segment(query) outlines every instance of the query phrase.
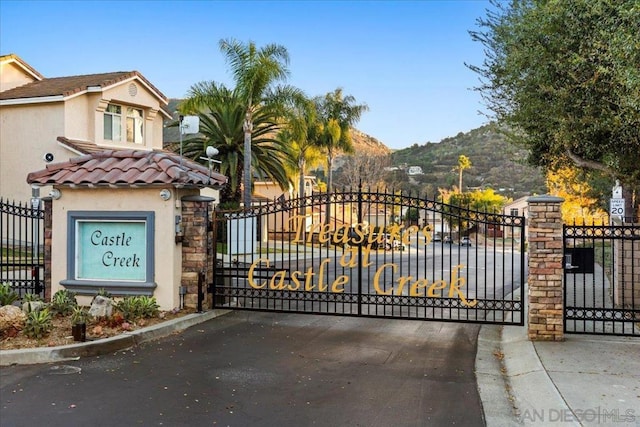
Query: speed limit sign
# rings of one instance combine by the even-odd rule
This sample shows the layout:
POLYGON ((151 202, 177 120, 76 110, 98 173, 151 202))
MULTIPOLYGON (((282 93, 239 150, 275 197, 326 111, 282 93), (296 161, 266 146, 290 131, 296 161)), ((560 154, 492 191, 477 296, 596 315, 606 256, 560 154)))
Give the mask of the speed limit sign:
POLYGON ((611 216, 615 216, 624 217, 625 215, 625 199, 623 198, 613 198, 611 199, 610 200, 610 214, 611 216))

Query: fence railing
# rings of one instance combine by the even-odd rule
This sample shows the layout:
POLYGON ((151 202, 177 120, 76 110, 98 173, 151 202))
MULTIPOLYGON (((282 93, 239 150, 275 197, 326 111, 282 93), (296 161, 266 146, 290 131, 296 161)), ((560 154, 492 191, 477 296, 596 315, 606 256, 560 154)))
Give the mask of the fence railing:
POLYGON ((9 284, 21 297, 28 292, 44 295, 44 210, 40 199, 35 199, 31 202, 21 203, 11 202, 0 199, 0 241, 1 245, 0 268, 0 282, 9 284))

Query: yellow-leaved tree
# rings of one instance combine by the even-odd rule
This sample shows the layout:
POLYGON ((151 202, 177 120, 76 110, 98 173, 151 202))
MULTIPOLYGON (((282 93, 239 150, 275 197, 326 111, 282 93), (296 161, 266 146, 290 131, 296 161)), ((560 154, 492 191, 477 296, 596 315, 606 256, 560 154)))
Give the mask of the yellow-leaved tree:
POLYGON ((546 175, 546 182, 550 194, 564 199, 562 206, 562 218, 565 223, 579 225, 602 221, 606 219, 608 214, 599 207, 597 198, 592 195, 593 189, 581 175, 582 173, 579 169, 570 167, 564 167, 553 171, 548 171, 546 175))

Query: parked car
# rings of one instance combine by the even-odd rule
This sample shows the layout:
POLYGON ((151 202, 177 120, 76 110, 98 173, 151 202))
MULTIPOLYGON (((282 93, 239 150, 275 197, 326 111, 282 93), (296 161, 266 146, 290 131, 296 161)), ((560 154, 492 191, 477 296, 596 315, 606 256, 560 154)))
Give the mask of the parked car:
POLYGON ((400 249, 398 250, 403 251, 405 250, 405 246, 400 240, 394 239, 392 240, 389 234, 385 234, 384 241, 384 249, 387 250, 393 250, 400 249))
POLYGON ((436 233, 433 237, 432 240, 433 242, 437 242, 442 241, 442 237, 440 233, 436 233))
POLYGON ((471 241, 469 237, 465 236, 466 237, 462 237, 459 244, 461 245, 459 246, 472 246, 472 245, 471 241))
POLYGON ((452 244, 453 242, 451 237, 449 236, 445 236, 443 240, 443 244, 444 243, 452 244))

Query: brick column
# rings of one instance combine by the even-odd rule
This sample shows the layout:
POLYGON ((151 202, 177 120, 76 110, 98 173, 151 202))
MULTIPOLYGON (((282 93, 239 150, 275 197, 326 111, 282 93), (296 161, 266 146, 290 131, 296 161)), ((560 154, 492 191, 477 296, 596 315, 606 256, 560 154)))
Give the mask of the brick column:
POLYGON ((208 261, 211 259, 207 245, 209 239, 207 237, 209 220, 208 215, 210 204, 214 199, 209 197, 199 196, 186 196, 182 199, 182 226, 183 230, 182 251, 182 275, 181 283, 186 289, 184 303, 186 307, 197 308, 198 300, 198 278, 200 273, 204 273, 203 292, 203 310, 211 307, 211 298, 206 294, 208 284, 211 280, 212 263, 208 261))
POLYGON ((530 341, 564 341, 563 320, 563 239, 561 206, 564 199, 550 196, 537 196, 528 199, 528 208, 529 216, 528 223, 529 265, 528 280, 528 336, 530 341))
POLYGON ((614 274, 613 279, 614 289, 613 293, 615 308, 625 308, 638 307, 640 303, 640 267, 640 246, 640 240, 634 238, 640 234, 640 224, 636 223, 623 223, 618 221, 613 224, 624 227, 630 233, 625 235, 620 239, 613 240, 614 252, 614 274))

